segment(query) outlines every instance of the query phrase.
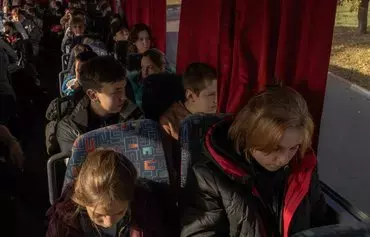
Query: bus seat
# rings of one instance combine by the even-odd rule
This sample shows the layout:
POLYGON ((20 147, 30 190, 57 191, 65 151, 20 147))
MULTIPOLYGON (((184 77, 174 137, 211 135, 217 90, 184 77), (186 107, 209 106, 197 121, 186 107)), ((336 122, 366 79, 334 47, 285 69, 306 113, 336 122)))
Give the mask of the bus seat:
POLYGON ((70 71, 68 70, 63 70, 65 71, 61 71, 58 76, 59 92, 61 97, 65 96, 62 91, 62 87, 64 80, 66 76, 70 71))
POLYGON ((292 236, 294 237, 366 237, 370 236, 370 223, 369 223, 360 222, 349 225, 337 225, 327 226, 306 230, 296 234, 292 236))
POLYGON ((62 185, 61 179, 59 179, 61 169, 64 173, 65 169, 64 162, 63 161, 67 158, 69 158, 71 154, 67 153, 57 153, 49 158, 47 162, 47 168, 48 184, 49 200, 51 205, 53 205, 55 201, 59 198, 62 185), (57 166, 59 165, 57 164, 63 164, 61 165, 57 166))
POLYGON ((78 175, 79 169, 84 161, 88 153, 96 149, 103 148, 112 149, 123 154, 134 164, 138 171, 138 177, 148 179, 156 182, 169 184, 173 181, 169 174, 175 174, 168 170, 168 167, 173 167, 165 153, 163 141, 164 135, 161 131, 159 125, 153 121, 145 119, 145 120, 130 121, 126 123, 109 126, 92 131, 82 135, 76 140, 72 149, 72 155, 68 163, 64 183, 64 187, 74 179, 78 175))
POLYGON ((182 121, 180 128, 180 132, 179 139, 181 147, 181 187, 184 187, 186 181, 188 169, 191 167, 191 164, 196 162, 193 158, 193 154, 199 154, 201 147, 202 140, 205 134, 209 127, 223 118, 227 116, 226 114, 210 115, 202 114, 194 114, 196 115, 191 115, 182 121))
POLYGON ((67 69, 68 64, 69 60, 69 56, 71 55, 67 54, 63 54, 61 58, 62 66, 62 71, 68 70, 67 69))

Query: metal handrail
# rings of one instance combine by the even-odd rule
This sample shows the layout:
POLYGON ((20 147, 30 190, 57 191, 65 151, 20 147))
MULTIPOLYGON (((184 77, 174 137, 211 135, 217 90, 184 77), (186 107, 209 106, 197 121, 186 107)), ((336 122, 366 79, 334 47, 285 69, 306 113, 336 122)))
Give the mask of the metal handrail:
POLYGON ((52 156, 51 156, 47 162, 47 168, 48 184, 49 200, 51 205, 53 205, 55 201, 59 196, 58 193, 56 169, 55 165, 57 161, 63 160, 70 157, 70 153, 59 153, 52 156))

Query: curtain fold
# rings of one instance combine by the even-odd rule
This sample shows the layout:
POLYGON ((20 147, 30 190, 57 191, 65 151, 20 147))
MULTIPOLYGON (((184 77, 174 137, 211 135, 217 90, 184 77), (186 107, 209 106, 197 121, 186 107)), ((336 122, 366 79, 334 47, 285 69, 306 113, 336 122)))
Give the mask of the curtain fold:
POLYGON ((142 23, 147 24, 151 28, 153 35, 153 40, 154 46, 164 52, 166 48, 166 23, 167 9, 166 0, 120 0, 123 7, 129 26, 130 27, 138 23, 142 23))
POLYGON ((322 111, 330 54, 337 0, 282 0, 278 1, 264 0, 257 1, 253 0, 187 0, 182 3, 177 61, 177 71, 181 74, 189 63, 199 61, 208 63, 216 67, 219 73, 219 112, 237 112, 247 101, 250 96, 264 89, 266 85, 280 81, 298 90, 305 97, 317 125, 319 125, 322 111))

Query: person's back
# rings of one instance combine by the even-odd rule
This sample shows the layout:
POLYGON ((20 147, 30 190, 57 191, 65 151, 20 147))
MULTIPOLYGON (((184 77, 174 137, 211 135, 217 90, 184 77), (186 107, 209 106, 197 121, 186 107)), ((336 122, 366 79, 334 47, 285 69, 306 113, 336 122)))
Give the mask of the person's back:
POLYGON ((15 115, 16 111, 15 93, 13 88, 10 82, 10 80, 8 72, 9 60, 7 55, 4 49, 0 48, 0 123, 5 125, 9 125, 8 124, 15 115))
POLYGON ((160 123, 165 131, 176 140, 178 139, 181 121, 189 115, 196 113, 216 113, 217 107, 217 74, 215 68, 203 63, 194 63, 189 65, 183 76, 183 84, 185 92, 185 101, 176 101, 171 106, 160 118, 160 123))
POLYGON ((142 112, 137 106, 126 97, 125 89, 127 84, 126 77, 126 72, 122 65, 112 57, 96 57, 80 66, 79 81, 86 95, 76 106, 72 113, 61 120, 58 124, 57 133, 57 138, 62 152, 70 152, 74 141, 80 135, 89 131, 102 127, 131 120, 142 118, 142 112))
POLYGON ((48 230, 46 236, 50 237, 67 236, 72 237, 95 236, 130 237, 140 236, 147 237, 161 237, 172 236, 169 232, 170 226, 166 226, 164 219, 165 214, 162 208, 160 197, 161 193, 156 184, 152 182, 144 180, 137 180, 137 173, 136 169, 130 161, 121 154, 111 150, 101 150, 90 153, 87 157, 82 166, 78 176, 74 184, 67 187, 60 200, 49 209, 48 214, 50 220, 48 230))
POLYGON ((326 215, 326 203, 320 187, 320 183, 317 171, 317 162, 316 157, 311 148, 311 140, 314 129, 314 125, 303 97, 291 88, 272 88, 250 99, 249 103, 234 117, 224 119, 210 127, 205 136, 201 151, 192 158, 197 160, 189 170, 183 201, 184 215, 182 219, 182 237, 195 236, 233 236, 237 237, 262 236, 280 236, 287 237, 306 229, 329 224, 326 215))

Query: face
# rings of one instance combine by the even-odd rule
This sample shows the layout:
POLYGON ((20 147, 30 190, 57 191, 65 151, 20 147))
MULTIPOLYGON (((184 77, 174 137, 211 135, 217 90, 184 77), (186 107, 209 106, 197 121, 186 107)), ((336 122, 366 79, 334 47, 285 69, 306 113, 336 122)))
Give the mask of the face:
POLYGON ((98 102, 102 110, 108 114, 119 113, 122 109, 126 100, 126 96, 125 89, 127 81, 123 80, 118 82, 112 83, 102 83, 102 89, 99 91, 92 90, 88 90, 87 92, 90 98, 93 102, 98 102))
POLYGON ((151 44, 151 40, 149 35, 147 31, 140 31, 138 35, 138 39, 135 43, 136 48, 137 46, 138 52, 139 53, 143 53, 149 49, 151 44))
POLYGON ((303 141, 303 134, 300 129, 292 128, 288 128, 284 133, 280 141, 280 143, 276 150, 268 154, 262 151, 255 150, 250 153, 256 161, 263 167, 267 170, 273 172, 278 170, 289 164, 292 159, 296 154, 299 148, 303 141))
POLYGON ((146 56, 142 58, 141 62, 141 66, 142 78, 145 78, 151 75, 159 73, 163 71, 164 70, 158 67, 158 66, 153 63, 149 57, 146 56))
POLYGON ((108 228, 111 227, 120 221, 125 215, 129 205, 129 201, 121 201, 115 200, 117 201, 113 201, 111 205, 107 208, 97 205, 99 206, 93 207, 86 207, 87 212, 90 218, 95 224, 104 228, 108 228))
POLYGON ((127 29, 123 29, 119 31, 118 31, 114 37, 114 40, 117 41, 127 41, 129 37, 129 31, 127 29))
POLYGON ((195 93, 189 91, 188 89, 187 94, 187 100, 188 100, 192 101, 194 110, 196 110, 193 112, 200 113, 216 113, 217 109, 217 80, 212 80, 210 81, 206 81, 206 88, 200 92, 198 97, 195 93))
POLYGON ((74 35, 76 36, 80 36, 84 34, 85 30, 85 26, 82 24, 79 24, 71 26, 71 29, 74 35))
POLYGON ((79 60, 76 60, 75 65, 75 73, 77 81, 79 78, 80 70, 79 70, 82 64, 81 63, 79 60))
POLYGON ((21 19, 20 15, 14 12, 12 12, 11 15, 14 22, 18 22, 21 20, 20 17, 21 19))

